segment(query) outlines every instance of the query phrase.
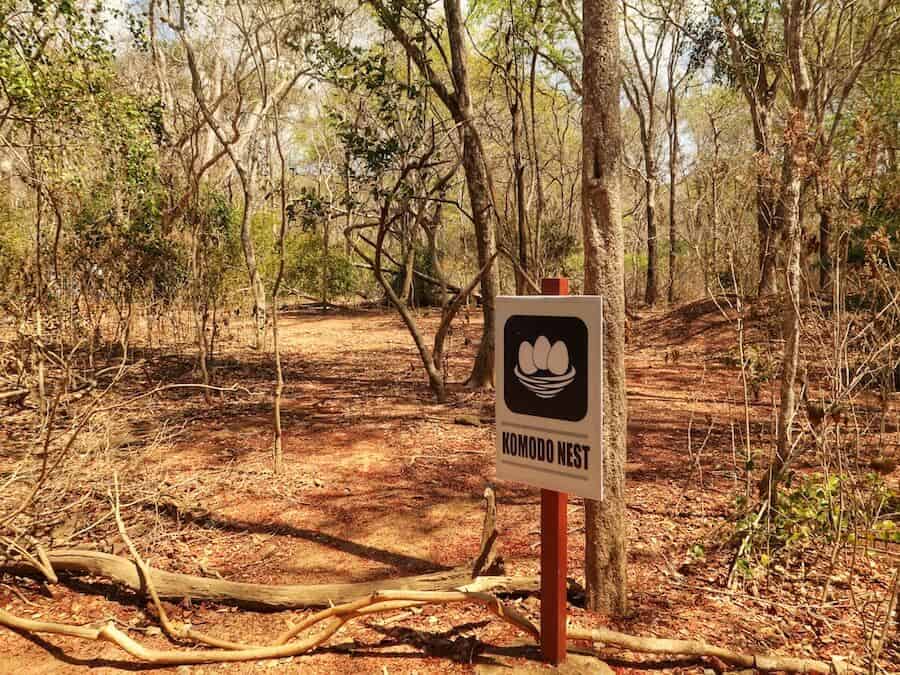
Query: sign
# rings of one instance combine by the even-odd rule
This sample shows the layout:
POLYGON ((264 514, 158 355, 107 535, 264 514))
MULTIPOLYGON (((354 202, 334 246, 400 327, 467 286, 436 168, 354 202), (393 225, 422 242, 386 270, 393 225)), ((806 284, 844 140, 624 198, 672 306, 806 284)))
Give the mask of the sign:
POLYGON ((496 377, 497 475, 498 479, 519 481, 541 488, 597 500, 603 497, 602 401, 603 362, 602 300, 599 296, 520 297, 501 296, 496 299, 497 324, 495 373, 496 377))

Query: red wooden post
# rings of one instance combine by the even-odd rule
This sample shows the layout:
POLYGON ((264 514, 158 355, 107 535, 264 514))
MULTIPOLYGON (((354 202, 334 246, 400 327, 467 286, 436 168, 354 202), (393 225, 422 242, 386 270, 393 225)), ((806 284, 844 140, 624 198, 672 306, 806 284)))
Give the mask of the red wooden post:
MULTIPOLYGON (((559 664, 566 659, 566 625, 567 603, 566 585, 567 565, 567 494, 542 488, 541 493, 541 645, 543 660, 548 663, 559 664)), ((567 278, 543 278, 541 284, 541 290, 543 295, 569 295, 569 283, 567 278)))

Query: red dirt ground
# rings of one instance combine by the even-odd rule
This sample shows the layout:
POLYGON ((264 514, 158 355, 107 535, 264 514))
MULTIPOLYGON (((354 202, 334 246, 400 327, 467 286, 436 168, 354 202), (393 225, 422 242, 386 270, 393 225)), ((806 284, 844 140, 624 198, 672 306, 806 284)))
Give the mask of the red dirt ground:
MULTIPOLYGON (((125 426, 157 429, 164 424, 178 432, 146 447, 127 446, 134 469, 180 499, 209 509, 215 519, 181 523, 165 513, 125 512, 134 540, 153 566, 196 574, 217 573, 229 579, 267 583, 313 583, 372 580, 427 572, 468 562, 478 552, 484 486, 494 484, 493 395, 454 388, 448 405, 434 404, 410 338, 395 314, 377 311, 293 311, 281 319, 286 384, 283 414, 287 475, 271 477, 271 358, 229 340, 214 375, 219 385, 241 384, 249 392, 217 396, 207 405, 199 393, 170 391, 126 414, 125 426), (463 415, 487 419, 480 427, 453 423, 463 415)), ((852 577, 837 582, 823 601, 821 580, 829 572, 823 554, 810 552, 804 575, 775 575, 732 592, 725 584, 732 553, 711 545, 722 540, 743 475, 741 431, 744 419, 740 378, 722 359, 736 344, 732 325, 711 307, 696 306, 667 313, 650 313, 634 325, 628 355, 629 433, 627 497, 630 520, 629 584, 632 614, 613 623, 573 606, 570 620, 584 626, 600 624, 643 635, 701 639, 734 648, 820 658, 863 654, 876 599, 885 597, 894 559, 878 553, 855 558, 852 577), (706 549, 705 559, 695 560, 688 552, 697 543, 706 549)), ((356 620, 312 655, 272 662, 190 667, 190 673, 282 670, 309 673, 378 673, 471 672, 479 663, 524 668, 537 654, 504 624, 476 606, 449 606, 356 620)), ((19 585, 28 605, 0 578, 0 606, 22 616, 77 623, 116 619, 134 629, 132 636, 160 649, 168 644, 149 627, 157 625, 132 594, 85 585, 82 592, 64 587, 41 593, 36 584, 19 585)), ((0 628, 0 673, 115 672, 119 669, 171 672, 136 665, 112 645, 30 637, 0 628)), ((538 573, 538 491, 519 484, 497 483, 499 542, 508 575, 538 573)), ((170 606, 175 616, 219 637, 262 643, 303 612, 258 613, 196 602, 170 606)), ((653 667, 679 672, 703 672, 699 662, 609 652, 600 652, 618 673, 653 667)), ((455 381, 463 380, 481 330, 475 319, 454 334, 449 368, 455 381)), ((147 382, 191 379, 190 352, 181 357, 156 355, 143 375, 147 382)), ((569 575, 583 579, 583 511, 580 499, 570 500, 569 575)), ((767 387, 751 409, 755 447, 764 447, 774 408, 767 387)), ((514 600, 522 611, 537 619, 538 601, 514 600)), ((764 344, 767 322, 763 316, 749 338, 764 344)), ((899 670, 895 650, 884 667, 899 670)), ((425 313, 424 322, 433 329, 436 317, 425 313)))

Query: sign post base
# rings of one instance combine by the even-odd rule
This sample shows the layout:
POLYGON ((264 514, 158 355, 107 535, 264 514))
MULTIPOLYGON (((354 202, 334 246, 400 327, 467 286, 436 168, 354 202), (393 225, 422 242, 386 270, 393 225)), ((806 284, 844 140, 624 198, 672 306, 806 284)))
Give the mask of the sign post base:
POLYGON ((541 490, 541 646, 543 661, 555 665, 564 661, 566 657, 566 621, 567 599, 566 577, 567 573, 567 494, 549 490, 541 490))

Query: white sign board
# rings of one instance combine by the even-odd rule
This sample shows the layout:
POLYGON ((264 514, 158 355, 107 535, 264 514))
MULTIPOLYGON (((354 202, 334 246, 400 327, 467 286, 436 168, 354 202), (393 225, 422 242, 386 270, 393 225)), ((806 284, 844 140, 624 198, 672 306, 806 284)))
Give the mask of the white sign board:
POLYGON ((519 481, 538 487, 597 500, 603 499, 602 395, 603 391, 603 326, 602 299, 597 296, 496 297, 495 374, 496 390, 497 474, 498 479, 519 481))

